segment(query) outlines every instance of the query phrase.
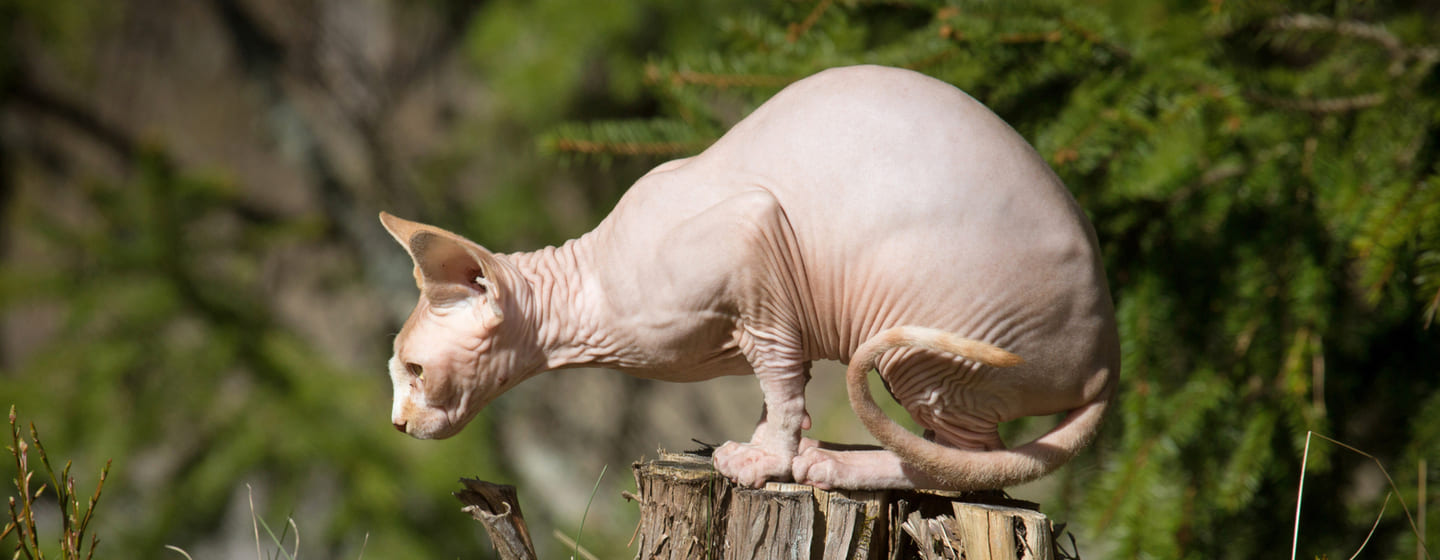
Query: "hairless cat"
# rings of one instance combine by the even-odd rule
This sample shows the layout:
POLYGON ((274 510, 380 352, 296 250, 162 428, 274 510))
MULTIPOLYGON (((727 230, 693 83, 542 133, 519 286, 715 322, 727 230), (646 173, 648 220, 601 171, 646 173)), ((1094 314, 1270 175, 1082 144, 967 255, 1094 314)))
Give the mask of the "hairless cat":
POLYGON ((662 164, 638 180, 594 230, 561 246, 501 255, 445 230, 381 214, 382 223, 412 256, 421 299, 397 337, 389 369, 394 389, 394 427, 417 438, 451 437, 496 396, 540 371, 598 365, 648 379, 688 382, 728 375, 755 375, 764 393, 764 413, 749 442, 727 442, 713 453, 716 469, 741 485, 788 479, 825 488, 998 488, 1033 480, 1058 468, 1093 438, 1118 383, 1120 352, 1113 308, 1092 226, 1057 176, 1016 132, 983 105, 946 83, 906 70, 862 65, 828 70, 787 86, 698 156, 662 164), (801 436, 811 426, 804 395, 812 360, 845 361, 851 405, 884 449, 846 450, 801 436), (1067 413, 1054 428, 1034 441, 1008 449, 997 433, 998 424, 1018 417, 1067 413), (871 368, 924 431, 923 437, 903 429, 876 407, 866 381, 871 368))

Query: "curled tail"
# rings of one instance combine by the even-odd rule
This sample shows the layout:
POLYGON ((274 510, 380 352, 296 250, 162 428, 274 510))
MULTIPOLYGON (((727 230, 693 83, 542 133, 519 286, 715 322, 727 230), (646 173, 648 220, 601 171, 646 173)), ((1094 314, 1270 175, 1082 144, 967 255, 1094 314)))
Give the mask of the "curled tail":
POLYGON ((1098 428, 1114 387, 1113 382, 1094 400, 1070 412, 1055 428, 1033 441, 1013 449, 985 451, 950 448, 925 439, 905 429, 888 417, 875 402, 869 389, 867 376, 882 354, 896 348, 915 347, 952 354, 994 367, 1011 367, 1024 363, 1020 357, 987 343, 966 339, 944 331, 920 327, 902 326, 883 331, 862 344, 851 359, 847 372, 847 386, 852 407, 865 426, 885 448, 939 482, 943 488, 954 490, 996 489, 1031 481, 1051 472, 1067 461, 1092 439, 1098 428))

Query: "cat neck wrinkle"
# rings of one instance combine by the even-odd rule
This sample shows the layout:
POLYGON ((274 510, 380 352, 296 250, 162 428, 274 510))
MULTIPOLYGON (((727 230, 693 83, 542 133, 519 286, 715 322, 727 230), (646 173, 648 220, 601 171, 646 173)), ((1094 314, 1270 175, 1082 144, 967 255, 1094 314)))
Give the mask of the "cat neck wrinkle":
POLYGON ((599 304, 603 298, 589 297, 593 276, 589 272, 589 264, 583 256, 592 236, 588 234, 557 247, 548 247, 532 252, 509 255, 524 279, 531 284, 532 297, 526 302, 525 317, 535 331, 536 341, 546 360, 545 370, 592 365, 600 366, 617 365, 618 346, 606 337, 600 327, 602 313, 599 304))

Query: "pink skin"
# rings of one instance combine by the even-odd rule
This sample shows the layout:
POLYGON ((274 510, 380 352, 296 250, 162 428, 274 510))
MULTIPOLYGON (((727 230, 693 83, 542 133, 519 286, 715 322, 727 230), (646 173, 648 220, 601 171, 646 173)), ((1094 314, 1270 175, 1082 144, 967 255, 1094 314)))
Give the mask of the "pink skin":
POLYGON ((1061 465, 1093 436, 1119 375, 1118 336, 1093 230, 1069 193, 1028 144, 988 110, 955 88, 912 72, 878 67, 850 67, 823 72, 787 87, 699 156, 662 164, 637 182, 593 231, 559 247, 502 255, 438 228, 382 215, 383 224, 414 258, 421 301, 396 340, 390 371, 396 394, 392 420, 399 429, 421 439, 450 437, 504 390, 544 370, 600 365, 652 380, 698 381, 724 375, 755 375, 764 395, 764 414, 749 442, 728 442, 715 451, 716 469, 748 487, 790 478, 822 486, 851 488, 998 487, 1033 479, 1061 465), (804 392, 812 360, 850 361, 859 355, 848 379, 852 403, 885 450, 841 451, 823 449, 800 435, 811 427, 804 392), (855 391, 873 362, 902 406, 933 435, 933 442, 902 432, 855 391), (1013 418, 1073 412, 1054 432, 1008 451, 996 434, 996 425, 1013 418))

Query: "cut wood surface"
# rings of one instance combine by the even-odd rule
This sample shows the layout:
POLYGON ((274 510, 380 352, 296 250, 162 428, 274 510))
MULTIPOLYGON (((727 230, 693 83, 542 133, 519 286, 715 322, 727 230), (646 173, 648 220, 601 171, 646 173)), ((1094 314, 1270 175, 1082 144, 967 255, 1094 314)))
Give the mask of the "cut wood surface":
POLYGON ((670 559, 680 560, 698 558, 717 557, 722 544, 723 525, 731 494, 731 484, 714 469, 698 468, 694 461, 682 455, 662 455, 662 459, 634 464, 641 515, 636 536, 639 558, 670 559))
POLYGON ((988 560, 1048 560, 1054 557, 1051 522, 1031 503, 1010 499, 998 492, 965 493, 930 491, 827 491, 800 484, 770 483, 764 489, 737 488, 713 469, 709 457, 661 452, 659 459, 635 463, 634 472, 641 516, 636 533, 637 559, 893 559, 906 558, 988 560))

